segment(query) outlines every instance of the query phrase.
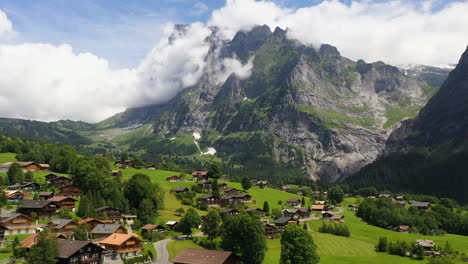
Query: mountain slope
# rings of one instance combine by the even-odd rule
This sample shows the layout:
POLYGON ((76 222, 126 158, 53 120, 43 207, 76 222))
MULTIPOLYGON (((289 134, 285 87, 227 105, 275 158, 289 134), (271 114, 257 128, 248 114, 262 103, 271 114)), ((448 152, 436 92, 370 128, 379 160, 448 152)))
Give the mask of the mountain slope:
MULTIPOLYGON (((396 123, 405 118, 414 117, 431 96, 424 92, 425 82, 402 74, 398 68, 380 62, 368 63, 361 60, 356 62, 343 57, 334 46, 323 45, 317 50, 287 37, 287 31, 277 28, 272 32, 267 26, 258 26, 248 32, 240 32, 230 41, 222 40, 215 28, 209 39, 210 51, 206 57, 204 73, 197 84, 184 90, 168 103, 135 109, 130 109, 99 124, 102 129, 129 127, 138 127, 152 123, 152 133, 137 137, 129 137, 124 144, 132 151, 144 151, 148 159, 166 153, 165 149, 171 146, 170 142, 195 132, 202 134, 203 146, 215 148, 224 160, 245 167, 248 162, 257 161, 259 167, 267 159, 275 164, 283 163, 300 169, 311 178, 333 181, 351 174, 375 159, 384 148, 386 139, 396 123), (216 71, 225 58, 238 58, 245 66, 252 62, 251 76, 241 77, 233 73, 225 80, 216 79, 216 71), (247 153, 256 143, 260 147, 255 155, 247 153), (205 137, 208 133, 215 136, 205 137)), ((185 32, 177 32, 170 38, 174 42, 185 32)), ((191 151, 174 154, 181 155, 197 154, 196 148, 191 151)))
POLYGON ((415 119, 403 122, 402 126, 394 131, 388 140, 384 155, 374 163, 364 168, 358 173, 349 179, 350 183, 358 185, 374 185, 395 190, 403 190, 427 192, 443 196, 453 197, 463 201, 468 201, 468 194, 465 189, 468 183, 467 173, 468 166, 468 48, 462 56, 458 65, 451 73, 437 94, 432 98, 415 119))

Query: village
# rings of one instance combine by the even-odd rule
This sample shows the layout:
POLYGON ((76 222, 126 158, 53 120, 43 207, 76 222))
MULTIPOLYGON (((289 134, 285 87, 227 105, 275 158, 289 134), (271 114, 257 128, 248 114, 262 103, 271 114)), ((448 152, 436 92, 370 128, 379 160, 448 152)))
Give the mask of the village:
MULTIPOLYGON (((0 217, 0 242, 3 247, 17 243, 17 251, 22 252, 9 259, 21 262, 22 256, 40 242, 39 236, 47 229, 47 237, 56 239, 58 252, 56 263, 177 263, 192 264, 203 263, 224 264, 239 263, 238 256, 232 252, 202 248, 195 244, 196 248, 185 247, 178 250, 177 255, 169 257, 166 246, 169 242, 185 240, 191 236, 198 239, 206 236, 207 211, 213 211, 223 219, 227 217, 239 217, 244 214, 251 215, 261 221, 264 237, 271 241, 277 241, 289 225, 298 225, 311 232, 331 233, 340 236, 348 237, 352 234, 346 225, 347 220, 346 215, 355 214, 359 209, 359 203, 364 200, 375 200, 384 199, 400 207, 407 207, 425 211, 430 210, 431 204, 427 202, 408 201, 401 195, 382 194, 366 196, 344 197, 332 204, 329 193, 318 191, 314 192, 315 197, 325 198, 319 201, 303 196, 301 192, 293 194, 289 192, 289 186, 269 187, 268 181, 244 181, 240 184, 232 182, 228 176, 223 175, 217 179, 210 179, 210 171, 195 171, 188 175, 183 174, 158 177, 168 191, 165 197, 171 196, 174 204, 178 204, 182 207, 166 207, 164 217, 159 217, 157 222, 153 222, 140 226, 138 216, 110 206, 102 206, 95 209, 95 217, 81 218, 76 215, 81 200, 82 192, 69 176, 59 174, 49 171, 49 165, 32 162, 17 162, 11 161, 0 165, 1 172, 9 172, 14 164, 20 167, 22 172, 35 175, 32 180, 16 183, 6 187, 3 193, 5 201, 0 217), (181 231, 182 216, 189 206, 184 206, 184 202, 187 197, 194 197, 194 204, 185 203, 196 208, 195 212, 200 214, 201 221, 194 226, 189 226, 189 232, 181 231), (259 194, 273 192, 273 197, 290 197, 283 200, 276 199, 260 201, 259 194), (347 230, 343 233, 333 232, 333 228, 347 230), (204 259, 213 259, 208 262, 200 261, 204 259), (314 230, 319 224, 323 226, 314 230), (44 180, 36 180, 41 176, 44 180), (255 193, 248 191, 255 189, 255 193)), ((115 168, 108 172, 114 177, 121 177, 128 171, 147 172, 151 173, 158 170, 153 166, 135 169, 132 160, 114 162, 115 168)), ((421 237, 413 241, 413 245, 423 247, 425 257, 441 255, 440 247, 432 240, 421 237)), ((384 227, 390 231, 404 234, 417 233, 408 225, 384 227)))

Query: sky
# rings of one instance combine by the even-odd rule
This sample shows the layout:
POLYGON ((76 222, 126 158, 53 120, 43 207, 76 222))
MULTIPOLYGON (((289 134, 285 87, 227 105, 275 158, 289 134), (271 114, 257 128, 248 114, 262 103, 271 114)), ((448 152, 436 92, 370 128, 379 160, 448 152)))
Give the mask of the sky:
MULTIPOLYGON (((165 102, 187 87, 196 83, 201 77, 208 48, 205 38, 209 35, 208 25, 217 25, 228 41, 238 30, 248 30, 257 24, 266 24, 273 28, 277 26, 291 29, 287 36, 316 47, 323 43, 335 45, 343 55, 352 59, 363 59, 370 62, 380 60, 394 65, 409 64, 447 65, 455 63, 468 44, 468 1, 433 0, 429 1, 409 0, 329 0, 325 1, 309 0, 285 0, 267 1, 245 0, 141 0, 137 1, 119 0, 86 0, 74 1, 52 0, 0 0, 0 116, 48 121, 66 119, 96 122, 129 108, 165 102), (173 24, 191 24, 189 32, 170 45, 166 40, 172 32, 173 24)), ((215 73, 220 82, 232 72, 247 77, 250 65, 242 65, 233 58, 221 62, 215 73)))

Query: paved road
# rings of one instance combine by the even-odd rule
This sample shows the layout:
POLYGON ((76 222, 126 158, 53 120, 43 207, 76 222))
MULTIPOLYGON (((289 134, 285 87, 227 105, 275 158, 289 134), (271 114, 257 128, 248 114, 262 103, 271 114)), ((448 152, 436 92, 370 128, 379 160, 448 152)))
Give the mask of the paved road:
MULTIPOLYGON (((175 240, 182 240, 186 239, 186 236, 180 235, 182 236, 177 236, 172 238, 161 240, 155 243, 154 244, 155 249, 157 254, 157 258, 155 262, 153 263, 158 264, 171 264, 173 263, 169 261, 169 253, 167 249, 167 244, 175 240)), ((200 232, 193 235, 194 236, 203 236, 203 232, 200 232)))

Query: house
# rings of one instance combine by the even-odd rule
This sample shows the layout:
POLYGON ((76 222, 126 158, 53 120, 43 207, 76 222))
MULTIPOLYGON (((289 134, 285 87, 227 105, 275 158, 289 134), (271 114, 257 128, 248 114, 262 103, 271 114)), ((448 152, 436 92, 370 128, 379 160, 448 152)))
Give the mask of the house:
POLYGON ((54 233, 58 233, 63 234, 68 237, 73 233, 75 229, 79 226, 77 222, 71 219, 61 219, 55 218, 57 219, 53 219, 45 226, 49 229, 54 233))
POLYGON ((396 205, 400 207, 405 207, 407 203, 407 202, 403 200, 399 200, 395 202, 396 205))
POLYGON ((143 237, 144 236, 150 232, 155 231, 160 232, 160 233, 164 232, 164 227, 160 225, 154 224, 148 224, 142 227, 141 228, 143 237))
POLYGON ((231 204, 247 202, 251 200, 251 195, 247 194, 236 194, 238 195, 223 196, 221 200, 223 204, 231 204))
POLYGON ((96 209, 96 212, 99 218, 103 219, 107 217, 109 220, 114 221, 119 221, 122 216, 122 210, 114 208, 108 206, 104 206, 96 209))
POLYGON ((415 244, 424 248, 425 255, 428 256, 432 255, 434 251, 435 244, 433 240, 419 239, 417 239, 415 244))
MULTIPOLYGON (((37 241, 38 233, 33 233, 21 242, 21 248, 28 250, 33 246, 37 244, 37 241)), ((54 237, 60 239, 67 239, 67 237, 65 235, 57 233, 53 233, 48 235, 51 237, 54 237)))
POLYGON ((102 221, 92 218, 88 218, 78 221, 78 225, 85 225, 85 223, 88 227, 88 230, 92 230, 99 224, 104 224, 104 221, 102 221))
POLYGON ((135 215, 124 215, 124 213, 121 217, 120 222, 125 223, 125 222, 129 225, 133 225, 133 224, 137 218, 137 216, 135 215))
POLYGON ((25 215, 17 213, 8 213, 6 214, 0 214, 0 225, 3 227, 5 236, 6 235, 28 234, 35 233, 36 226, 34 223, 34 219, 25 215))
POLYGON ((237 195, 239 192, 240 191, 235 188, 227 187, 229 188, 226 188, 223 190, 225 195, 228 196, 237 195))
POLYGON ((296 214, 298 214, 298 217, 302 218, 306 218, 310 217, 311 211, 309 208, 305 207, 300 207, 302 208, 298 208, 296 214))
POLYGON ((24 200, 30 199, 29 197, 29 193, 21 191, 5 191, 5 195, 6 197, 8 202, 20 202, 24 200))
POLYGON ((221 188, 223 190, 227 188, 227 184, 225 183, 219 183, 218 185, 220 190, 221 188))
POLYGON ((71 210, 69 211, 74 211, 75 207, 75 202, 76 204, 77 200, 71 197, 63 196, 56 196, 49 199, 47 200, 57 202, 60 206, 60 208, 68 208, 71 210))
POLYGON ((51 185, 56 188, 59 189, 64 186, 67 186, 72 184, 72 180, 66 177, 62 176, 58 176, 58 177, 53 178, 49 180, 50 185, 51 185))
POLYGON ((297 209, 284 209, 283 212, 283 216, 291 218, 293 218, 297 217, 297 209))
POLYGON ((221 180, 227 181, 231 181, 231 178, 229 176, 223 175, 221 178, 221 180))
POLYGON ((54 197, 55 193, 54 195, 54 192, 40 192, 39 195, 40 199, 45 200, 47 200, 53 197, 54 197))
POLYGON ((389 194, 379 194, 378 197, 381 198, 391 198, 393 197, 389 194))
POLYGON ((264 180, 266 181, 259 181, 261 180, 257 181, 255 185, 260 187, 262 188, 267 186, 268 185, 268 181, 264 180))
POLYGON ((45 200, 29 200, 19 206, 18 211, 20 213, 26 215, 30 217, 34 214, 38 217, 39 220, 49 219, 56 215, 59 209, 60 209, 60 205, 57 202, 45 200))
POLYGON ((234 216, 236 216, 240 214, 240 212, 238 210, 230 208, 224 208, 226 209, 222 209, 220 212, 221 215, 225 215, 228 214, 234 216))
POLYGON ((173 192, 177 194, 178 193, 186 193, 190 190, 186 187, 177 187, 173 189, 173 192))
POLYGON ((172 262, 175 264, 204 264, 202 263, 211 264, 237 264, 238 262, 237 258, 232 252, 201 249, 186 248, 174 258, 172 262))
POLYGON ((212 187, 213 183, 209 181, 200 181, 198 184, 199 188, 203 190, 212 190, 212 187))
POLYGON ((50 166, 48 165, 50 164, 38 164, 39 168, 40 166, 40 171, 48 171, 50 166))
POLYGON ((316 200, 318 201, 314 201, 314 205, 326 205, 326 201, 320 201, 316 200))
POLYGON ((397 196, 395 199, 398 201, 400 201, 404 200, 404 196, 397 196))
POLYGON ((340 215, 333 215, 330 219, 329 221, 331 222, 340 223, 344 223, 344 216, 340 215))
POLYGON ((208 172, 206 171, 194 171, 193 173, 192 171, 192 176, 194 181, 207 181, 208 179, 208 172))
POLYGON ((81 193, 81 189, 77 186, 73 185, 65 185, 67 186, 62 186, 60 189, 60 194, 64 196, 75 197, 80 197, 81 193))
POLYGON ((219 205, 221 203, 221 199, 218 197, 214 195, 203 195, 199 197, 198 198, 198 203, 204 202, 209 205, 219 205))
POLYGON ((320 212, 328 210, 328 207, 325 205, 314 204, 313 206, 312 204, 311 210, 313 211, 320 212))
POLYGON ((283 232, 285 228, 288 224, 299 224, 299 220, 297 220, 293 218, 289 217, 284 217, 284 216, 279 218, 274 221, 275 226, 278 228, 279 232, 283 232))
POLYGON ((177 221, 168 221, 167 223, 166 221, 166 226, 171 230, 175 230, 176 227, 178 223, 177 221))
POLYGON ((57 255, 58 260, 57 264, 75 264, 82 263, 97 264, 102 262, 102 257, 104 249, 93 243, 89 241, 84 241, 64 239, 57 239, 58 257, 57 255))
POLYGON ((273 239, 277 237, 278 237, 279 232, 275 225, 270 224, 266 223, 264 227, 265 227, 265 236, 268 238, 273 239))
POLYGON ((285 186, 281 187, 281 190, 285 192, 286 192, 290 189, 289 188, 288 186, 285 186))
POLYGON ((349 210, 355 211, 358 210, 358 205, 354 204, 352 204, 348 206, 349 210))
POLYGON ((178 182, 182 180, 182 177, 174 175, 174 176, 167 177, 166 180, 166 181, 171 182, 178 182))
POLYGON ((400 225, 402 226, 398 226, 397 231, 398 232, 405 233, 409 233, 411 231, 411 227, 407 225, 400 225))
POLYGON ((122 176, 122 174, 120 170, 112 170, 111 173, 112 176, 122 176))
POLYGON ((332 213, 328 212, 324 212, 323 214, 322 212, 322 218, 320 219, 325 220, 330 220, 334 215, 332 213))
POLYGON ((411 207, 416 208, 422 210, 426 210, 430 209, 430 203, 428 202, 414 202, 414 201, 410 203, 411 207))
POLYGON ((46 181, 50 183, 50 179, 51 180, 53 179, 61 176, 54 174, 49 174, 45 176, 46 180, 46 181))
POLYGON ((295 207, 300 206, 301 202, 301 200, 297 199, 288 199, 286 202, 287 205, 290 206, 295 207))
POLYGON ((90 232, 90 234, 91 238, 95 239, 100 238, 105 238, 115 233, 117 233, 122 234, 127 232, 127 231, 122 225, 118 224, 97 224, 90 232))
POLYGON ((27 191, 38 192, 40 189, 40 185, 36 183, 32 182, 23 182, 21 183, 17 183, 12 185, 7 188, 7 190, 14 190, 27 191))
POLYGON ((261 217, 263 217, 265 214, 266 213, 262 210, 258 208, 248 208, 247 207, 246 212, 250 214, 253 213, 255 213, 259 215, 261 217))
POLYGON ((138 235, 134 234, 128 234, 114 233, 109 236, 103 240, 98 243, 106 250, 105 256, 105 260, 118 260, 124 258, 131 258, 135 257, 140 256, 140 252, 144 249, 142 245, 143 240, 140 239, 138 235))
POLYGON ((43 169, 39 164, 33 161, 29 161, 25 162, 7 162, 0 165, 0 172, 7 172, 11 166, 12 165, 15 163, 19 164, 22 169, 24 172, 29 171, 42 171, 43 169))

